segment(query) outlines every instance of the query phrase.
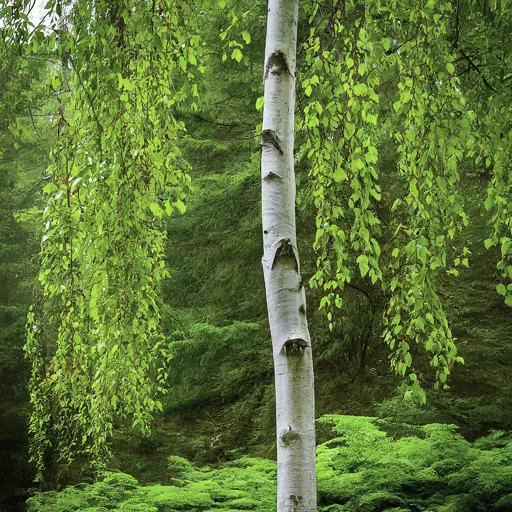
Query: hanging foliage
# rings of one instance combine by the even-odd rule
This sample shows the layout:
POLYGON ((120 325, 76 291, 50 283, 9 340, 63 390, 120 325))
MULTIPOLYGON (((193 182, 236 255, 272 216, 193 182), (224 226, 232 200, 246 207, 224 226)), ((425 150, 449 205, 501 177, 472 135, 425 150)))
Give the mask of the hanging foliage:
POLYGON ((188 7, 168 7, 166 2, 106 1, 77 1, 60 20, 60 28, 47 38, 48 50, 58 55, 63 65, 50 84, 59 95, 58 142, 52 154, 51 181, 44 189, 47 204, 44 214, 45 230, 42 244, 40 281, 43 290, 42 299, 29 314, 26 352, 33 365, 30 389, 33 412, 31 417, 32 457, 40 471, 44 468, 46 451, 51 447, 61 460, 70 461, 77 454, 87 454, 98 468, 103 466, 110 456, 109 443, 116 419, 130 418, 133 425, 146 433, 153 413, 162 407, 156 396, 166 372, 158 366, 165 354, 160 326, 160 283, 168 275, 164 259, 164 217, 185 210, 185 195, 190 183, 186 165, 176 145, 182 126, 171 114, 178 103, 197 94, 197 87, 184 84, 184 79, 193 82, 197 68, 198 38, 190 37, 184 27, 188 7))
POLYGON ((468 222, 458 191, 462 157, 471 154, 473 112, 467 105, 455 72, 454 57, 449 44, 451 4, 447 2, 418 2, 404 6, 390 2, 335 2, 327 14, 317 5, 311 12, 310 21, 320 19, 304 46, 307 64, 307 77, 302 84, 305 94, 310 100, 306 107, 302 127, 306 132, 317 218, 316 248, 319 252, 318 269, 311 281, 311 285, 322 287, 325 293, 319 307, 325 308, 332 328, 334 307, 342 307, 342 290, 355 271, 348 257, 353 253, 360 276, 381 285, 388 302, 384 317, 384 339, 392 351, 391 362, 397 373, 410 378, 411 385, 406 394, 426 400, 413 364, 411 341, 420 346, 428 353, 436 374, 436 386, 445 383, 454 361, 460 361, 441 300, 436 289, 436 278, 440 269, 457 274, 456 265, 469 266, 469 249, 463 248, 460 255, 452 253, 453 240, 468 222), (383 180, 379 173, 384 167, 377 150, 383 139, 392 140, 394 168, 390 170, 397 180, 383 180), (379 116, 387 121, 376 126, 379 116))

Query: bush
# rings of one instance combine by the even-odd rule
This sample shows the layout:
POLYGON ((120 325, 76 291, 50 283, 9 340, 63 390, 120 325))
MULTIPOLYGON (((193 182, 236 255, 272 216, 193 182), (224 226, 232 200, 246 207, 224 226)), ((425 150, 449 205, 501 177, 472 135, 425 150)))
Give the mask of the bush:
MULTIPOLYGON (((463 439, 454 425, 434 424, 412 428, 405 426, 399 431, 415 435, 389 436, 389 426, 372 417, 328 416, 319 420, 331 424, 336 437, 319 446, 317 461, 319 511, 324 512, 398 512, 413 511, 446 512, 491 511, 504 512, 512 510, 512 435, 502 432, 494 432, 472 444, 463 439)), ((275 512, 275 462, 261 459, 243 458, 218 468, 198 468, 184 458, 172 456, 168 459, 172 480, 180 485, 157 485, 141 487, 135 478, 121 473, 111 473, 95 484, 69 488, 61 492, 40 493, 27 501, 29 512, 178 512, 185 510, 196 512, 275 512)))
POLYGON ((386 425, 374 418, 342 416, 326 416, 319 421, 331 423, 338 436, 319 446, 317 462, 319 503, 329 510, 328 505, 343 504, 339 510, 364 512, 400 510, 444 512, 454 512, 508 510, 509 495, 512 491, 512 442, 509 435, 502 432, 496 432, 472 444, 462 438, 454 425, 433 424, 411 429, 416 435, 400 437, 391 437, 385 433, 386 425))

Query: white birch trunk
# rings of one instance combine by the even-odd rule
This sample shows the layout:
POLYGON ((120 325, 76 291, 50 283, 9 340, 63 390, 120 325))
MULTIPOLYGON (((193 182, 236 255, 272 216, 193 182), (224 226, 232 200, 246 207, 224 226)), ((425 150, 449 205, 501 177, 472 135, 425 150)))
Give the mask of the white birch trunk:
POLYGON ((314 384, 311 344, 306 317, 305 291, 301 280, 296 238, 295 213, 295 178, 293 161, 296 48, 298 13, 298 0, 269 0, 265 58, 263 127, 261 136, 262 212, 264 250, 263 262, 269 320, 273 346, 276 393, 278 484, 277 512, 316 512, 314 384))

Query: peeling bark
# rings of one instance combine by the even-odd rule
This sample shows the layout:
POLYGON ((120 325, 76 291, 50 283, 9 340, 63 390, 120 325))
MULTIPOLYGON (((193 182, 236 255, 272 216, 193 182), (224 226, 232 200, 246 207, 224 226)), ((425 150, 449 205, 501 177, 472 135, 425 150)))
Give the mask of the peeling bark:
POLYGON ((262 209, 264 253, 262 261, 264 272, 269 320, 273 346, 276 392, 278 479, 277 512, 315 512, 316 507, 314 387, 311 343, 307 324, 305 294, 300 275, 300 267, 296 236, 295 213, 295 179, 293 161, 296 46, 298 11, 298 0, 269 0, 264 79, 265 90, 264 97, 263 128, 261 135, 262 209))

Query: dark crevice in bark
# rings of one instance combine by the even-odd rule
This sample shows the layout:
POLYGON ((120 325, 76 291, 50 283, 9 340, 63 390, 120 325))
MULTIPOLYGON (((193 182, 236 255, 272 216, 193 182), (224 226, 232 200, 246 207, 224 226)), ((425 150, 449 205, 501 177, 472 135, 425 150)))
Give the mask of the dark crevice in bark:
POLYGON ((283 151, 281 147, 281 142, 276 132, 270 129, 266 129, 261 132, 261 139, 260 143, 262 147, 273 147, 278 150, 281 155, 283 155, 283 151))
POLYGON ((292 512, 299 512, 301 509, 300 505, 303 503, 303 498, 302 496, 290 495, 290 500, 292 503, 292 512))
POLYGON ((286 341, 283 345, 283 349, 286 356, 299 356, 303 354, 304 350, 309 344, 303 339, 299 338, 293 338, 295 339, 290 339, 286 341))
POLYGON ((267 175, 265 175, 263 179, 269 180, 274 179, 283 179, 282 176, 279 175, 274 172, 270 171, 267 175))
POLYGON ((288 425, 288 429, 283 431, 280 436, 280 440, 284 445, 288 446, 293 443, 299 440, 300 438, 300 434, 295 430, 294 430, 292 426, 288 425))
POLYGON ((279 75, 287 73, 291 75, 284 53, 279 50, 277 50, 271 54, 267 62, 265 70, 265 80, 268 76, 269 72, 279 75))
POLYGON ((295 271, 299 273, 299 262, 298 257, 297 250, 292 244, 290 239, 281 239, 277 248, 275 254, 272 264, 271 269, 273 269, 278 259, 289 258, 293 258, 294 262, 295 271))

